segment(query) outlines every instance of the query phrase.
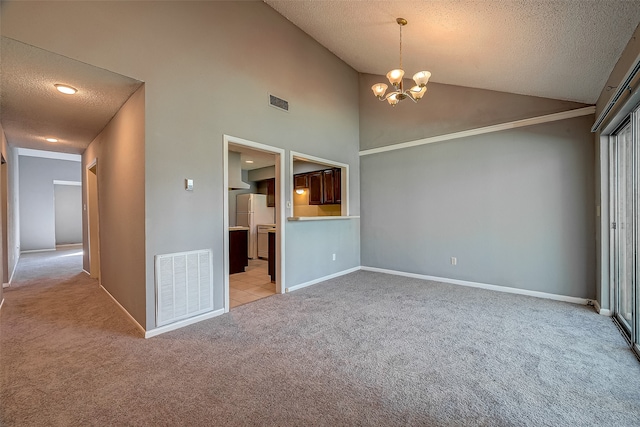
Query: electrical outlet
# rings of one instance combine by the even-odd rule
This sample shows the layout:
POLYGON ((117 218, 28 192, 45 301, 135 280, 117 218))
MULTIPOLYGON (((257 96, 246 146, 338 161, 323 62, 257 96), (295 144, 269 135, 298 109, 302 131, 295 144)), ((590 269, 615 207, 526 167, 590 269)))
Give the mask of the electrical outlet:
POLYGON ((457 265, 457 258, 455 257, 451 257, 451 265, 455 265, 453 266, 457 265))
POLYGON ((336 253, 332 254, 332 260, 335 261, 336 259, 336 254, 334 254, 336 253))

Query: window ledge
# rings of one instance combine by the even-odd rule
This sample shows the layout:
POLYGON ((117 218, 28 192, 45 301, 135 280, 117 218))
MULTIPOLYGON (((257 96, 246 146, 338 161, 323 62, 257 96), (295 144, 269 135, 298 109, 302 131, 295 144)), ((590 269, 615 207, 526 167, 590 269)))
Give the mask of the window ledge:
POLYGON ((316 216, 312 217, 288 217, 287 220, 290 221, 316 221, 335 220, 339 220, 358 219, 361 217, 359 216, 316 216))

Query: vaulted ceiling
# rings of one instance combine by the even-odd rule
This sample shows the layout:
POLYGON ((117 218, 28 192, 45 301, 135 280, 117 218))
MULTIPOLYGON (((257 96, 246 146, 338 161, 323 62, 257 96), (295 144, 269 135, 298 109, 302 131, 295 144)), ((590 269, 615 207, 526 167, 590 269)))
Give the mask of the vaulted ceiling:
POLYGON ((409 79, 417 71, 430 70, 434 82, 595 104, 610 73, 640 21, 640 1, 614 0, 447 0, 422 1, 263 0, 269 5, 356 70, 365 73, 384 75, 399 64, 399 27, 396 22, 397 17, 407 18, 408 24, 403 29, 403 67, 409 79))
MULTIPOLYGON (((612 69, 640 21, 640 2, 623 0, 438 0, 434 1, 280 0, 263 0, 270 6, 359 72, 383 75, 399 65, 399 28, 395 21, 399 17, 407 18, 409 24, 403 28, 403 66, 408 77, 420 70, 430 70, 434 82, 575 101, 594 104, 612 69)), ((0 71, 0 119, 10 144, 18 147, 74 153, 81 153, 142 82, 2 36, 0 71), (75 96, 62 95, 55 91, 54 84, 71 81, 81 89, 75 96), (58 138, 57 144, 45 141, 46 137, 58 138)))

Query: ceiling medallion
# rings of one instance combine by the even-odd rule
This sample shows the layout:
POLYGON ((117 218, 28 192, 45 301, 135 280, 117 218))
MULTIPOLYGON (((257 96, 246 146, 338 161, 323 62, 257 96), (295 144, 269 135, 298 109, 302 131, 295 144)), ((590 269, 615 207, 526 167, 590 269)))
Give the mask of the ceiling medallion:
POLYGON ((403 83, 404 70, 402 68, 402 27, 407 24, 407 20, 403 18, 397 18, 396 21, 400 28, 400 65, 398 69, 391 70, 386 76, 395 90, 385 95, 388 85, 381 83, 374 84, 371 89, 376 97, 382 101, 387 100, 391 106, 395 106, 400 101, 408 98, 417 103, 423 97, 427 90, 426 85, 431 75, 430 71, 420 71, 413 75, 413 80, 417 84, 407 91, 404 90, 403 83))

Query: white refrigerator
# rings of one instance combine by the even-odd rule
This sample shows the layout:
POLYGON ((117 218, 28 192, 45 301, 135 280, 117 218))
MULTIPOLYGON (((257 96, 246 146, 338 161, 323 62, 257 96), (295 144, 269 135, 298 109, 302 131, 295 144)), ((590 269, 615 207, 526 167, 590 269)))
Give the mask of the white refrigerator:
POLYGON ((267 196, 262 194, 241 194, 236 196, 236 225, 249 227, 248 258, 253 259, 258 258, 258 234, 257 225, 262 224, 273 224, 275 221, 275 209, 272 207, 267 207, 267 196))

